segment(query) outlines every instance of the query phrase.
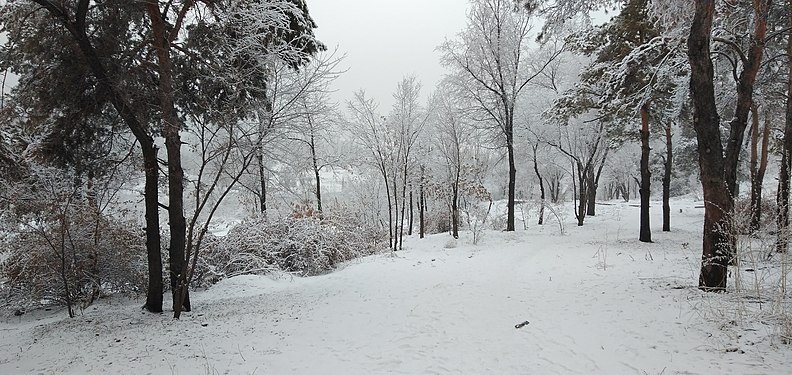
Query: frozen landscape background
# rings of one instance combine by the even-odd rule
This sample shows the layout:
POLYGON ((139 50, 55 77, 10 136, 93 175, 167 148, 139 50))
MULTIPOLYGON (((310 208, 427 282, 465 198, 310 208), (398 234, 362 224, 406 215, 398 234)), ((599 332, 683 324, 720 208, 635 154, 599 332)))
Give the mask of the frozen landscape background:
POLYGON ((567 215, 564 235, 551 219, 545 226, 533 225, 513 233, 487 230, 478 245, 472 245, 469 231, 456 241, 447 234, 408 239, 403 251, 379 254, 351 261, 331 274, 306 278, 278 275, 233 277, 194 294, 194 311, 175 321, 169 315, 153 315, 140 310, 140 299, 119 296, 100 301, 71 320, 60 310, 32 312, 19 317, 6 316, 0 324, 0 373, 287 374, 462 374, 507 373, 578 374, 582 373, 625 374, 786 374, 792 362, 789 346, 780 335, 772 311, 788 307, 771 291, 757 299, 752 279, 777 280, 780 265, 764 261, 756 268, 742 269, 744 290, 721 294, 704 293, 696 288, 700 257, 695 248, 701 237, 702 203, 693 199, 675 199, 673 232, 658 232, 654 244, 634 241, 638 208, 626 202, 608 202, 584 227, 577 227, 567 215))

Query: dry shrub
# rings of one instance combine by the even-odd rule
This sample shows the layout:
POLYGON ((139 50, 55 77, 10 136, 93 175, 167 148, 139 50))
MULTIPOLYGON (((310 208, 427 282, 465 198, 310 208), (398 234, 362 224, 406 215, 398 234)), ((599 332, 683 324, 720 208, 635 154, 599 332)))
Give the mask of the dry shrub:
POLYGON ((130 226, 109 220, 87 208, 70 208, 66 213, 55 217, 19 225, 17 231, 5 237, 2 244, 8 257, 0 265, 0 276, 5 279, 7 305, 22 309, 50 305, 75 305, 86 307, 99 297, 117 293, 142 291, 145 284, 145 263, 141 256, 146 252, 141 234, 130 226))
POLYGON ((310 276, 325 273, 335 268, 338 264, 351 259, 372 254, 382 248, 382 243, 375 233, 365 230, 365 226, 352 219, 339 216, 327 216, 320 218, 316 215, 308 216, 293 215, 273 222, 259 217, 246 221, 236 226, 224 238, 210 237, 206 239, 202 249, 194 280, 195 285, 204 286, 210 285, 224 278, 245 274, 262 274, 274 271, 281 271, 304 276, 310 276))

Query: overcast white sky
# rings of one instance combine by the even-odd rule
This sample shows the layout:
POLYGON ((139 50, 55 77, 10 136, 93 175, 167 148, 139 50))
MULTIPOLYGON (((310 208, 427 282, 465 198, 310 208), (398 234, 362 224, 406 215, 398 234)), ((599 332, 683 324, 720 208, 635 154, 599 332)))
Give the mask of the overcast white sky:
POLYGON ((434 49, 447 38, 452 38, 465 27, 468 0, 409 0, 393 1, 371 0, 307 0, 309 12, 317 23, 316 36, 332 50, 338 46, 339 53, 348 55, 342 65, 350 70, 336 80, 335 88, 337 92, 333 96, 343 107, 357 89, 365 89, 368 95, 380 102, 380 110, 384 113, 390 110, 393 103, 392 94, 401 78, 406 75, 415 75, 423 86, 422 93, 425 98, 445 72, 439 61, 439 55, 434 49))

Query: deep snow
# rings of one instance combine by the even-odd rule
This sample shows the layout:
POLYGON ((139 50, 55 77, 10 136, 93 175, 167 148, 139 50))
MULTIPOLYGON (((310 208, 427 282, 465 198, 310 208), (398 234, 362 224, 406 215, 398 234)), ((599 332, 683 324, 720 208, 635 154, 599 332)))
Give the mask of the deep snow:
POLYGON ((659 203, 653 207, 653 244, 638 243, 638 208, 622 203, 598 206, 599 216, 588 218, 584 227, 573 226, 570 216, 563 236, 551 218, 543 228, 532 224, 527 230, 510 233, 488 231, 479 246, 471 246, 468 232, 455 244, 446 233, 407 241, 405 251, 362 258, 331 274, 309 278, 248 276, 231 278, 193 296, 194 311, 175 322, 168 314, 157 315, 141 312, 142 299, 109 298, 87 309, 74 320, 61 311, 35 311, 19 317, 7 316, 0 324, 0 374, 32 373, 221 374, 733 374, 785 374, 792 368, 791 347, 780 342, 773 324, 735 320, 734 316, 746 313, 728 294, 707 294, 697 290, 702 213, 701 203, 681 200, 673 203, 672 233, 661 233, 659 203), (514 325, 526 321, 530 323, 518 329, 514 325))

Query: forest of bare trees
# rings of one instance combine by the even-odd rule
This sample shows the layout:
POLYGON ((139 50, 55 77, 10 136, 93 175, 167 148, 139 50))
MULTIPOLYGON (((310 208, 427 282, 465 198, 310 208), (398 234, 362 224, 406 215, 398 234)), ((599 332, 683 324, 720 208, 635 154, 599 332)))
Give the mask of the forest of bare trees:
POLYGON ((764 231, 775 235, 774 251, 786 253, 789 240, 789 190, 792 155, 792 1, 566 1, 471 0, 465 28, 436 48, 447 74, 433 87, 426 87, 412 74, 393 84, 393 106, 384 107, 363 88, 353 93, 333 92, 332 83, 345 72, 343 55, 332 51, 313 35, 316 25, 304 0, 166 1, 16 0, 2 4, 0 24, 5 40, 0 55, 4 78, 0 115, 0 214, 5 251, 0 281, 9 286, 3 295, 15 306, 66 305, 71 316, 104 294, 145 293, 145 310, 161 313, 168 293, 175 318, 192 309, 189 289, 236 275, 282 269, 307 275, 323 273, 342 261, 384 250, 399 252, 410 237, 447 232, 455 239, 470 230, 476 243, 485 228, 512 232, 534 225, 557 225, 563 233, 566 212, 582 227, 605 201, 639 201, 640 221, 634 225, 634 241, 653 242, 649 210, 660 206, 663 231, 675 231, 671 197, 692 195, 704 203, 699 288, 709 291, 727 290, 730 265, 738 261, 737 239, 764 231), (737 222, 746 206, 750 223, 737 222), (594 14, 603 7, 610 10, 608 18, 594 14))

